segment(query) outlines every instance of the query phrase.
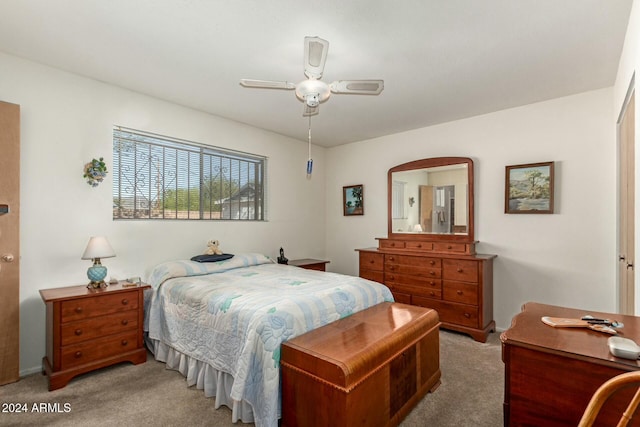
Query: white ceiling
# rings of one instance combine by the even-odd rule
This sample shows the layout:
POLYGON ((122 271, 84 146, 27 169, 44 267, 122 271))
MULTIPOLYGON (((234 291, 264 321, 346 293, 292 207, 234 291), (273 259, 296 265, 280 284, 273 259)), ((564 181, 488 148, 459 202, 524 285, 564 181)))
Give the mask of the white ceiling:
POLYGON ((380 96, 358 95, 334 95, 320 107, 320 114, 312 118, 312 141, 319 145, 332 146, 381 136, 613 85, 633 0, 329 0, 0 0, 0 50, 5 52, 284 135, 307 142, 308 119, 302 117, 303 106, 292 91, 240 87, 239 78, 298 81, 306 79, 303 73, 303 40, 306 35, 322 37, 330 42, 323 82, 343 79, 385 79, 385 89, 380 96))

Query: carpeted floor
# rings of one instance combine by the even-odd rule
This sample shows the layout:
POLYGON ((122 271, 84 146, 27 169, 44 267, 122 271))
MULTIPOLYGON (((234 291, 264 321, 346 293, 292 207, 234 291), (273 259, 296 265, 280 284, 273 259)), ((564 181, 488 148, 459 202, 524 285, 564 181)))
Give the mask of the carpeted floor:
MULTIPOLYGON (((187 387, 185 380, 178 372, 165 369, 165 365, 154 360, 150 355, 147 363, 136 365, 125 363, 76 377, 64 388, 48 393, 46 377, 36 374, 23 378, 19 382, 0 387, 0 426, 38 425, 61 426, 243 426, 231 423, 231 411, 225 407, 215 411, 213 398, 205 398, 202 391, 187 387), (15 413, 18 407, 27 412, 15 413)), ((495 427, 503 425, 502 411, 504 380, 504 370, 498 333, 491 333, 487 343, 477 343, 467 336, 451 332, 440 331, 440 351, 442 383, 436 391, 423 399, 402 423, 401 427, 458 427, 462 426, 495 427)))

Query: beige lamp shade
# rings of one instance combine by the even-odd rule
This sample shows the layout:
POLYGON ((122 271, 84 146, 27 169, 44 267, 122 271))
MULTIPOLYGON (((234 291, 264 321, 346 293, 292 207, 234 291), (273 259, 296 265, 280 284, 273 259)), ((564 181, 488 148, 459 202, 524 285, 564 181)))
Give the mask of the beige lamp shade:
POLYGON ((90 238, 86 248, 83 254, 81 259, 96 259, 114 257, 116 255, 113 249, 109 243, 106 237, 102 236, 96 236, 90 238))

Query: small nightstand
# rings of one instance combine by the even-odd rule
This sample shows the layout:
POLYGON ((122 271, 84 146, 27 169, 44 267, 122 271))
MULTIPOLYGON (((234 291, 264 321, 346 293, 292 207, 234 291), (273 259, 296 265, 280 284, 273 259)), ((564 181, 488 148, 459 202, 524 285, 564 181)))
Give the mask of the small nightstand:
POLYGON ((295 260, 291 260, 287 263, 290 265, 296 266, 307 269, 313 270, 326 271, 325 265, 331 261, 312 259, 297 259, 295 260))
POLYGON ((64 387, 75 376, 114 364, 127 361, 137 364, 146 362, 147 352, 144 346, 143 337, 144 304, 143 291, 151 286, 144 284, 133 287, 124 287, 122 282, 103 289, 90 290, 84 285, 40 290, 40 294, 46 306, 46 355, 43 359, 43 373, 49 377, 49 391, 64 387))

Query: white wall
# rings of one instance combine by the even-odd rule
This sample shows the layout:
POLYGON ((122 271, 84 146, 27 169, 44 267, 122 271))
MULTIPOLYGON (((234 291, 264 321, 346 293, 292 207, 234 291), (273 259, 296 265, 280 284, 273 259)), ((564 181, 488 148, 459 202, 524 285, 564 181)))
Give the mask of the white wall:
POLYGON ((616 183, 615 115, 613 109, 613 88, 608 88, 476 117, 329 149, 326 157, 327 253, 332 271, 358 275, 358 257, 355 248, 378 246, 375 237, 387 236, 387 170, 395 165, 422 158, 446 156, 472 157, 475 168, 475 204, 477 251, 497 254, 494 264, 494 315, 498 329, 506 329, 524 302, 531 301, 603 311, 614 311, 616 307, 615 269, 616 183), (555 161, 555 213, 551 215, 504 215, 505 165, 555 161), (341 188, 351 184, 364 184, 364 215, 356 217, 341 216, 341 188))
POLYGON ((152 266, 165 260, 191 257, 203 252, 209 239, 217 238, 226 253, 257 251, 276 258, 281 245, 289 258, 324 257, 325 242, 324 199, 324 148, 314 147, 314 171, 311 181, 306 178, 307 145, 302 142, 240 124, 30 62, 0 53, 0 100, 21 105, 21 261, 20 374, 39 371, 45 348, 45 308, 37 290, 86 283, 86 270, 91 263, 80 259, 90 235, 104 234, 108 237, 118 256, 103 261, 112 276, 122 278, 134 275, 147 276, 152 266), (154 221, 112 221, 111 175, 97 188, 90 187, 82 177, 83 165, 92 158, 104 156, 111 171, 112 125, 120 125, 166 135, 267 156, 268 222, 154 221))

